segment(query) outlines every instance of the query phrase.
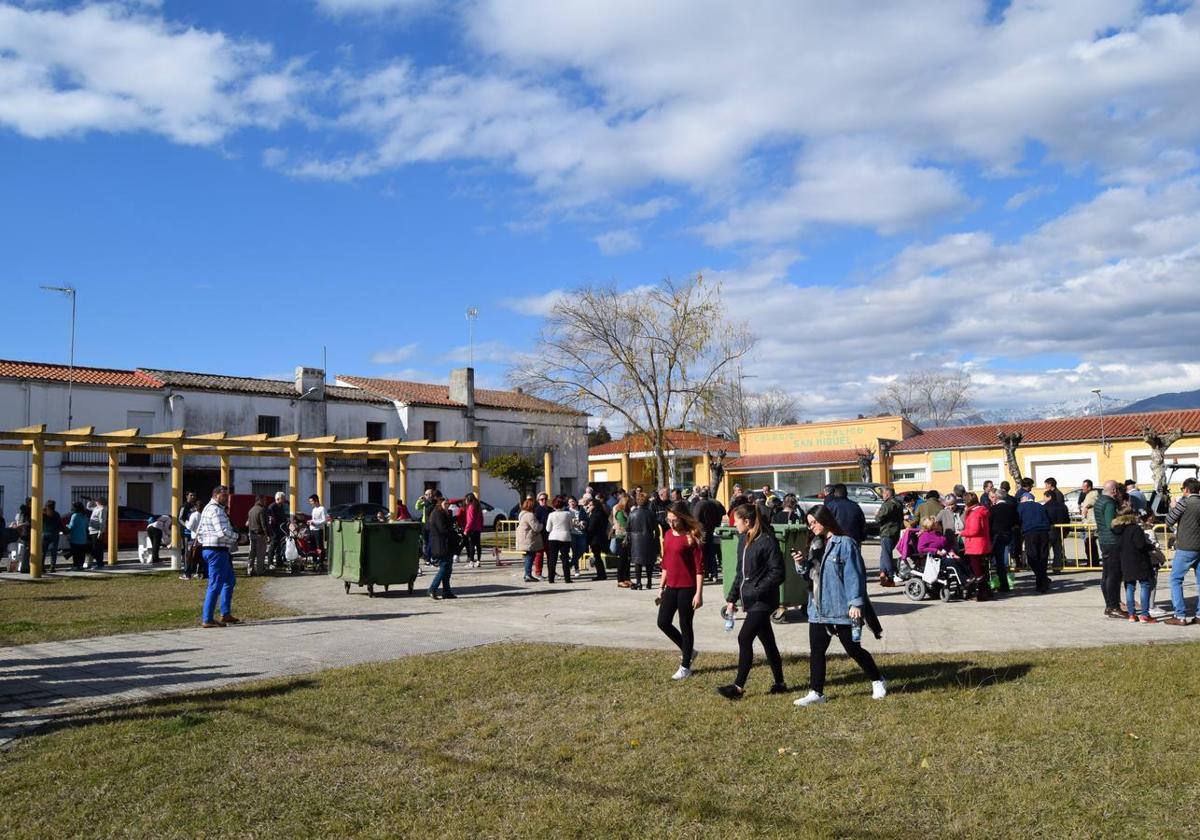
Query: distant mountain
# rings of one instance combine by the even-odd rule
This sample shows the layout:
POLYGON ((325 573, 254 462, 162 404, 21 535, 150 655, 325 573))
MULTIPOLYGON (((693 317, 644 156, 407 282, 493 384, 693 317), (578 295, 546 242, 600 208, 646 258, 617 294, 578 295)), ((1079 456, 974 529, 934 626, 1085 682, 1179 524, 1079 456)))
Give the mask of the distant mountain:
MULTIPOLYGON (((1023 421, 1056 419, 1072 417, 1089 416, 1098 413, 1095 397, 1088 400, 1078 399, 1038 405, 998 409, 987 409, 976 412, 947 424, 954 426, 1015 423, 1023 421)), ((1106 397, 1104 401, 1106 413, 1124 413, 1128 411, 1126 401, 1118 400, 1106 397)))
POLYGON ((1129 404, 1112 412, 1121 414, 1159 411, 1193 409, 1200 408, 1200 389, 1191 391, 1159 394, 1129 404))

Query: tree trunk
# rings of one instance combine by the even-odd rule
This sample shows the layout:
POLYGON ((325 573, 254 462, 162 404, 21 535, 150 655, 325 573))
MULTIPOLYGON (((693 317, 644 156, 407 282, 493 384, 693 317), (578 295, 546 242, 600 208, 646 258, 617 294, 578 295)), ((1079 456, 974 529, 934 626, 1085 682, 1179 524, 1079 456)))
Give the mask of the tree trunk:
POLYGON ((657 487, 670 487, 671 481, 671 477, 667 468, 667 460, 664 449, 661 445, 656 445, 654 449, 654 455, 656 467, 657 487))
POLYGON ((1006 433, 1002 432, 997 435, 1004 448, 1008 470, 1015 484, 1019 486, 1023 476, 1016 455, 1016 451, 1023 439, 1023 432, 1006 433))
POLYGON ((1142 439, 1151 447, 1151 467, 1155 485, 1155 492, 1161 498, 1165 498, 1168 490, 1165 468, 1165 451, 1182 436, 1183 432, 1181 428, 1172 429, 1160 435, 1149 426, 1145 426, 1142 430, 1142 439))
POLYGON ((872 465, 875 455, 874 451, 870 449, 864 449, 857 452, 857 458, 862 482, 867 483, 871 483, 873 479, 872 472, 872 465))
POLYGON ((715 499, 724 476, 724 463, 727 453, 725 450, 718 450, 716 453, 708 452, 710 467, 709 484, 710 496, 715 499))

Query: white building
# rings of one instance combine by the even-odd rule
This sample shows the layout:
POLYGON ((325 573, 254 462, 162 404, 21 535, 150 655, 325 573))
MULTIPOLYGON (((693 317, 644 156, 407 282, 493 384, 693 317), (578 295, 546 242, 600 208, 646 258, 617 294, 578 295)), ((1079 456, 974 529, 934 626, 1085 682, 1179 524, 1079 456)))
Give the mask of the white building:
MULTIPOLYGON (((191 435, 223 431, 232 436, 263 433, 273 436, 296 434, 303 438, 334 434, 342 438, 480 441, 484 460, 500 451, 519 451, 539 462, 546 449, 553 451, 555 490, 579 492, 586 481, 586 415, 518 392, 475 389, 471 369, 454 370, 449 386, 345 376, 328 386, 320 369, 297 368, 295 382, 153 369, 119 370, 79 367, 0 360, 0 428, 12 429, 44 423, 50 432, 93 425, 98 433, 136 427, 144 434, 184 428, 191 435)), ((48 453, 45 472, 46 494, 63 511, 77 498, 107 496, 106 456, 101 453, 48 453)), ((169 465, 167 456, 127 454, 121 457, 119 504, 149 512, 163 512, 171 509, 169 465)), ((327 462, 327 505, 364 501, 386 503, 387 471, 384 461, 332 459, 327 462)), ((454 498, 470 489, 470 460, 454 455, 422 455, 409 457, 409 494, 431 486, 454 498)), ((268 493, 287 489, 287 463, 281 459, 233 458, 231 476, 235 492, 268 493)), ((0 508, 8 518, 29 493, 28 454, 0 451, 0 508)), ((218 459, 196 457, 185 460, 184 487, 205 498, 219 479, 218 459)), ((513 491, 484 473, 481 484, 481 498, 506 510, 517 500, 513 491)), ((314 465, 308 460, 301 465, 299 495, 303 499, 316 490, 314 465)))

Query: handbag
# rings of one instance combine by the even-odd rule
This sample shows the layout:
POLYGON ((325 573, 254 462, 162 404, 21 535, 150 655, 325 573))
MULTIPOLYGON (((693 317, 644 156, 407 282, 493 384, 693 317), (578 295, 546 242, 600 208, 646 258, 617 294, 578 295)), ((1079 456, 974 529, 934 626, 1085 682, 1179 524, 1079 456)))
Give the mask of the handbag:
POLYGON ((186 561, 189 566, 194 568, 200 564, 202 560, 202 547, 198 540, 192 540, 187 548, 186 561))

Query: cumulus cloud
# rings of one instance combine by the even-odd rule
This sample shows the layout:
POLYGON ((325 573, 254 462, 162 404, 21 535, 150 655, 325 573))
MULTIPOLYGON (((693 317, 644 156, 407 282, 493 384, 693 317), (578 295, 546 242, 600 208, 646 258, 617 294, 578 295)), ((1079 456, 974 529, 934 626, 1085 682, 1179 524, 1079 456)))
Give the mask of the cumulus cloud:
POLYGON ((626 229, 608 231, 594 237, 593 240, 602 253, 611 256, 618 255, 638 250, 641 246, 641 239, 634 231, 626 229))
POLYGON ((400 13, 405 14, 426 10, 434 5, 433 0, 316 0, 317 7, 322 11, 335 16, 352 15, 366 15, 375 16, 392 13, 400 13))
POLYGON ((150 131, 180 143, 203 145, 216 144, 234 130, 251 125, 275 127, 297 112, 302 87, 299 63, 277 61, 269 43, 231 38, 224 34, 170 24, 145 3, 113 2, 81 5, 65 11, 0 5, 0 123, 34 139, 97 131, 114 132, 150 131))

